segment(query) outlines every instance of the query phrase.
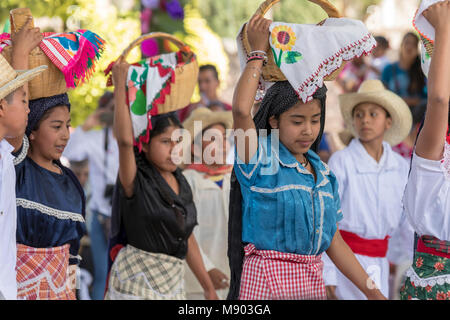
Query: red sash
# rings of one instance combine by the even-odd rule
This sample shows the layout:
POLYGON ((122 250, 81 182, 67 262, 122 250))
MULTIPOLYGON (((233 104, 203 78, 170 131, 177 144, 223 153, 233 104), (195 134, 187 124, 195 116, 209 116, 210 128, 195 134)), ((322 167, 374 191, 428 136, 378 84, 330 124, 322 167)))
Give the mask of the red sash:
POLYGON ((353 233, 342 230, 340 230, 340 234, 344 240, 354 253, 366 256, 373 257, 385 257, 388 249, 388 242, 389 236, 387 236, 383 239, 368 239, 362 238, 357 235, 353 233))

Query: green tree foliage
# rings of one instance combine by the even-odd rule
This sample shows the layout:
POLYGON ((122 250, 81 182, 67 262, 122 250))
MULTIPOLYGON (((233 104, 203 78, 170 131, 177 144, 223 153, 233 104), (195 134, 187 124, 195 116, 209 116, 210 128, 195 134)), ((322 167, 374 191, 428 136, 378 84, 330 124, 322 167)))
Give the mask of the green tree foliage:
MULTIPOLYGON (((193 1, 197 6, 201 13, 213 30, 223 37, 236 37, 238 31, 241 25, 247 21, 254 14, 256 10, 263 1, 261 0, 223 0, 219 1, 215 0, 197 0, 193 1)), ((276 21, 282 21, 290 23, 316 23, 327 17, 324 11, 317 5, 306 0, 283 0, 273 6, 273 19, 276 21)), ((347 8, 352 7, 357 12, 357 16, 351 17, 360 19, 364 18, 368 6, 379 3, 381 0, 330 0, 339 10, 343 11, 347 8)))
POLYGON ((79 0, 0 0, 0 22, 4 23, 9 17, 9 11, 16 8, 22 8, 26 7, 30 8, 34 16, 38 17, 47 16, 51 17, 58 16, 62 18, 65 21, 71 14, 68 8, 73 5, 78 5, 79 0))

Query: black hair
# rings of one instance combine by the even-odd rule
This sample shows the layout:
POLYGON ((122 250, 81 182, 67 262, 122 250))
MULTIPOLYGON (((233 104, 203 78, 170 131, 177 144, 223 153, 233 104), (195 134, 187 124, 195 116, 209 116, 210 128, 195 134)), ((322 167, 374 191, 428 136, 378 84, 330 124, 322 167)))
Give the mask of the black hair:
POLYGON ((149 141, 150 143, 151 139, 165 132, 166 129, 171 126, 175 126, 180 128, 184 128, 183 127, 176 113, 177 112, 172 112, 170 113, 154 116, 151 119, 152 128, 150 132, 150 137, 149 141))
POLYGON ((377 43, 377 47, 378 46, 381 48, 388 49, 389 47, 389 42, 385 37, 381 36, 376 36, 374 37, 377 43))
POLYGON ((76 161, 70 160, 70 168, 73 170, 80 169, 85 167, 89 164, 89 160, 87 158, 85 159, 80 161, 76 161))
POLYGON ((212 71, 216 80, 219 80, 219 75, 217 70, 215 66, 210 64, 206 64, 208 65, 204 65, 200 66, 199 71, 199 72, 208 71, 206 70, 212 71))
MULTIPOLYGON (((415 57, 414 61, 408 71, 410 81, 408 89, 408 93, 412 95, 421 94, 426 82, 424 73, 423 73, 421 65, 421 60, 419 54, 415 57)), ((402 43, 409 37, 413 37, 416 41, 416 45, 419 46, 419 39, 416 34, 412 32, 407 32, 403 38, 402 43)))
POLYGON ((425 102, 413 107, 410 107, 411 115, 412 113, 413 122, 413 126, 414 126, 420 123, 424 120, 426 108, 426 102, 425 102))
POLYGON ((106 91, 100 98, 98 103, 98 107, 99 109, 107 107, 112 100, 114 99, 114 95, 112 92, 106 91))
POLYGON ((68 108, 70 114, 70 109, 68 106, 64 105, 57 105, 45 111, 42 116, 32 129, 32 131, 36 131, 39 130, 40 126, 44 120, 45 121, 48 117, 49 118, 51 114, 55 109, 57 107, 64 107, 68 108))

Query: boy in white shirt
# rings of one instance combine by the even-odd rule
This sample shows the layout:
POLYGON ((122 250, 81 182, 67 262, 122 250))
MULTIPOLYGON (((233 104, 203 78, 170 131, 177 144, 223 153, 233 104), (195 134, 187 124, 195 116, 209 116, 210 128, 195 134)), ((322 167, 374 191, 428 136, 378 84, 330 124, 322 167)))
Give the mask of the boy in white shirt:
MULTIPOLYGON (((339 224, 341 235, 352 250, 360 263, 384 295, 388 296, 389 263, 386 257, 389 236, 401 225, 405 218, 403 214, 402 198, 408 175, 408 163, 399 155, 392 151, 391 147, 404 139, 409 133, 412 123, 411 113, 406 103, 400 97, 385 89, 380 80, 366 80, 361 86, 358 92, 339 96, 341 111, 347 126, 356 138, 352 140, 348 147, 333 154, 328 163, 330 168, 337 178, 339 185, 339 192, 344 219, 339 224)), ((329 297, 348 300, 357 299, 365 299, 364 295, 336 269, 329 259, 325 259, 324 277, 329 297)))
MULTIPOLYGON (((28 104, 28 93, 27 82, 45 70, 48 66, 41 66, 32 70, 20 71, 14 70, 4 57, 0 54, 0 299, 17 300, 16 268, 16 203, 15 188, 16 176, 13 162, 14 158, 11 153, 14 149, 4 138, 12 139, 23 134, 27 125, 29 109, 28 104)), ((24 28, 13 37, 13 64, 19 60, 28 59, 28 54, 40 41, 39 28, 28 29, 24 28)))

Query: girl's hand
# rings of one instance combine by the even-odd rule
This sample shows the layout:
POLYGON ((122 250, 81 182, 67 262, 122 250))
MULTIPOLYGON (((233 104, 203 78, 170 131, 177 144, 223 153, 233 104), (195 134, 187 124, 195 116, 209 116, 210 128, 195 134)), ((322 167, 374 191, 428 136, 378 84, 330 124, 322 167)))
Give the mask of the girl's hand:
POLYGON ((37 47, 41 42, 44 36, 40 33, 40 29, 38 27, 29 29, 29 26, 32 21, 32 17, 30 17, 22 28, 21 28, 19 32, 12 34, 12 45, 13 55, 22 54, 28 56, 33 49, 37 47))
POLYGON ((435 28, 436 32, 445 30, 450 31, 450 0, 439 2, 431 6, 423 12, 424 17, 429 21, 431 25, 435 28))
POLYGON ((120 86, 125 88, 126 84, 127 76, 129 67, 130 65, 126 62, 122 61, 120 62, 116 62, 113 67, 112 70, 112 75, 113 85, 116 87, 120 86))
POLYGON ((272 21, 267 19, 260 15, 254 15, 250 20, 247 26, 247 33, 250 46, 252 51, 260 50, 266 52, 268 51, 269 47, 269 37, 270 35, 269 28, 272 21))

